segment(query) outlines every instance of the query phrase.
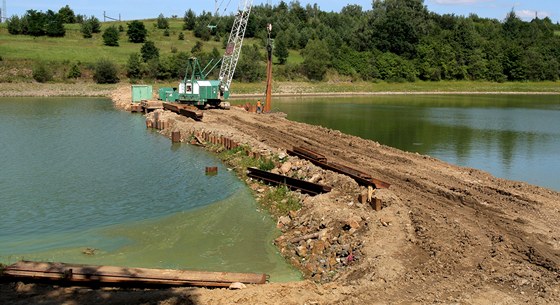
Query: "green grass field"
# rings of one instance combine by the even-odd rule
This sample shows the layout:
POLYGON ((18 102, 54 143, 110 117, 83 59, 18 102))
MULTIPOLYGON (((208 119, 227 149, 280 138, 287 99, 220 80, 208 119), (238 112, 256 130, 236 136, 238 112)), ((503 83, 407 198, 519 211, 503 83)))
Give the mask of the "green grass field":
MULTIPOLYGON (((93 34, 93 38, 87 39, 82 37, 79 24, 66 24, 66 36, 62 38, 36 37, 21 35, 10 35, 4 24, 0 29, 0 56, 7 60, 39 60, 51 62, 72 61, 70 62, 93 63, 102 58, 107 58, 120 65, 125 65, 131 53, 139 52, 142 45, 129 42, 125 32, 121 33, 118 47, 109 47, 103 45, 102 33, 93 34)), ((190 31, 182 31, 183 21, 178 19, 170 19, 170 37, 163 36, 164 31, 155 27, 156 19, 143 21, 148 31, 148 40, 153 41, 160 50, 160 55, 166 55, 171 54, 174 47, 178 52, 183 51, 190 52, 197 40, 190 31), (179 40, 178 36, 181 31, 185 34, 185 40, 179 40)), ((222 42, 211 40, 203 43, 205 52, 209 52, 215 47, 221 50, 222 42)), ((112 25, 118 26, 122 25, 126 30, 126 22, 107 22, 102 24, 102 31, 112 25)), ((255 39, 247 39, 244 43, 249 44, 255 43, 255 39)))

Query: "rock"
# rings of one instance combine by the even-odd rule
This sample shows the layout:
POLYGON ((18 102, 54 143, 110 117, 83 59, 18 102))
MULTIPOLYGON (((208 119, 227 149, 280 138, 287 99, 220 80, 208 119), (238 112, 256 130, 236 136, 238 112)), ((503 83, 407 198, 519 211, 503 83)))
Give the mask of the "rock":
POLYGON ((229 289, 236 290, 240 289, 244 289, 247 288, 246 285, 240 282, 236 282, 232 283, 229 287, 229 289))
POLYGON ((95 254, 97 250, 98 249, 87 247, 89 248, 86 248, 82 250, 82 254, 89 255, 95 255, 95 254))
POLYGON ((287 158, 288 156, 286 153, 282 152, 278 154, 279 161, 280 159, 281 161, 287 158))
POLYGON ((291 162, 285 162, 285 164, 284 162, 280 168, 280 172, 284 174, 286 174, 291 170, 292 166, 291 162))
POLYGON ((273 168, 270 172, 274 174, 280 174, 280 172, 278 168, 273 168))
POLYGON ((306 257, 307 255, 307 247, 305 246, 298 246, 296 249, 296 254, 301 257, 306 257))
POLYGON ((320 174, 316 174, 312 176, 308 181, 312 183, 316 183, 320 181, 322 178, 320 174))
POLYGON ((286 216, 280 216, 278 220, 278 224, 280 224, 285 226, 290 224, 291 222, 291 221, 290 217, 286 216))

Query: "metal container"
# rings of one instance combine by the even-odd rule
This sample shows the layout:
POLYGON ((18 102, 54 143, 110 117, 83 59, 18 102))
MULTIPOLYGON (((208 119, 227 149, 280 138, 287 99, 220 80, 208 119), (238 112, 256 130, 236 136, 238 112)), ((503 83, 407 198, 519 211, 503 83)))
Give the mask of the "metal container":
POLYGON ((152 86, 150 85, 132 85, 132 102, 134 103, 138 103, 142 101, 143 100, 151 100, 152 98, 152 86))

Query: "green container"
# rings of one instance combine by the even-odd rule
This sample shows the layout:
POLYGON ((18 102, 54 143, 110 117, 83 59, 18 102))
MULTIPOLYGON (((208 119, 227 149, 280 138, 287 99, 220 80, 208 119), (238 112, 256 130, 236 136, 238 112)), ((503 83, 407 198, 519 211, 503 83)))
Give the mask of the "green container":
POLYGON ((132 85, 132 102, 134 103, 138 103, 142 101, 143 100, 151 100, 152 98, 152 86, 150 85, 132 85))

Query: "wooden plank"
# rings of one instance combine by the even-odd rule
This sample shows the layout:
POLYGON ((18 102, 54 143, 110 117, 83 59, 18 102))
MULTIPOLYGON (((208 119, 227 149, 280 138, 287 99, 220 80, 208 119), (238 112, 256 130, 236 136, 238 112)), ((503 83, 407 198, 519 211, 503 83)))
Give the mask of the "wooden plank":
POLYGON ((266 281, 266 274, 243 273, 215 272, 181 270, 165 269, 131 268, 111 266, 78 265, 74 264, 36 262, 21 261, 5 268, 1 276, 5 277, 53 280, 61 280, 75 282, 85 282, 129 284, 133 283, 137 284, 178 285, 188 285, 222 287, 226 287, 235 282, 239 282, 247 284, 264 284, 266 281))

